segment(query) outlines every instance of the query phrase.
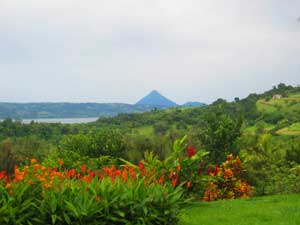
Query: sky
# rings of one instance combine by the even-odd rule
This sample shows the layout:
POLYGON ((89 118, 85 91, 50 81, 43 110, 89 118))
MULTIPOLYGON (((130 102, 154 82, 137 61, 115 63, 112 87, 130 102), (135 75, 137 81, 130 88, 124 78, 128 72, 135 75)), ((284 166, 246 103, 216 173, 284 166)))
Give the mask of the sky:
POLYGON ((300 84, 300 0, 142 0, 0 0, 0 102, 113 102, 134 103, 153 89, 157 90, 167 97, 178 103, 189 101, 199 101, 209 103, 219 98, 231 101, 235 97, 245 98, 249 93, 260 93, 281 82, 293 85, 300 84))

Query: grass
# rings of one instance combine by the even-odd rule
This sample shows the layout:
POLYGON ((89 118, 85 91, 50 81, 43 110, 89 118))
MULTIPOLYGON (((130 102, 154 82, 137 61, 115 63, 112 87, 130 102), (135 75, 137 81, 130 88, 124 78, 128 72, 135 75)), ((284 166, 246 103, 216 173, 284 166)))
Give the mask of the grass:
POLYGON ((297 135, 296 136, 300 135, 300 123, 293 123, 295 124, 290 125, 292 126, 286 127, 277 131, 276 133, 280 135, 289 135, 293 136, 297 135))
MULTIPOLYGON (((257 128, 257 124, 253 125, 255 126, 250 126, 245 128, 244 131, 245 134, 255 134, 256 131, 258 127, 257 128)), ((275 125, 266 123, 263 123, 263 125, 264 129, 268 131, 271 130, 275 127, 275 125)))
POLYGON ((258 110, 259 111, 265 113, 272 113, 278 111, 284 113, 294 111, 300 112, 300 94, 298 95, 293 95, 279 99, 272 99, 268 101, 262 99, 257 101, 256 105, 258 110))
POLYGON ((201 202, 185 210, 182 215, 180 225, 300 225, 300 195, 278 195, 276 196, 258 197, 247 200, 229 200, 206 203, 201 202))
POLYGON ((262 112, 266 112, 269 113, 276 112, 277 110, 277 108, 270 102, 265 101, 263 100, 259 100, 256 105, 258 110, 258 111, 262 112))
POLYGON ((148 136, 153 134, 154 132, 154 130, 152 126, 144 126, 137 128, 138 133, 142 135, 148 135, 148 136))

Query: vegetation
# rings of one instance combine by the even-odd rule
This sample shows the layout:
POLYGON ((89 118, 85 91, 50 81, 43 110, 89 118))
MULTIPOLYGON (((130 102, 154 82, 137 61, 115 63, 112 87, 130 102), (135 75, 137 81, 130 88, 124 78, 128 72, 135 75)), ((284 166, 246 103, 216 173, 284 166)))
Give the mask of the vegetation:
POLYGON ((299 211, 300 209, 300 195, 278 195, 276 196, 258 197, 246 200, 224 201, 213 202, 207 203, 199 202, 184 210, 181 220, 179 224, 184 225, 197 225, 201 224, 210 225, 220 224, 227 225, 237 224, 242 225, 296 225, 300 223, 299 211))
MULTIPOLYGON (((300 194, 300 110, 300 88, 280 84, 271 90, 261 94, 251 94, 245 99, 236 98, 234 103, 219 99, 210 105, 199 107, 172 108, 163 110, 155 109, 150 112, 123 114, 114 117, 100 118, 95 123, 81 124, 54 124, 34 123, 26 124, 8 119, 0 123, 0 172, 0 214, 4 224, 23 224, 18 219, 36 224, 46 220, 45 224, 62 224, 70 219, 76 224, 92 224, 101 218, 104 224, 128 224, 132 221, 137 224, 177 224, 179 212, 192 199, 196 201, 209 201, 279 194, 300 194), (95 199, 99 195, 108 204, 106 208, 95 199), (40 162, 35 170, 36 163, 31 163, 31 158, 40 162), (67 193, 62 196, 60 192, 63 186, 67 193), (62 163, 58 165, 59 159, 63 159, 62 163), (39 214, 43 220, 38 222, 39 214), (43 211, 34 210, 35 206, 43 211), (165 198, 157 199, 162 194, 165 198), (51 176, 50 170, 56 175, 51 176), (88 208, 83 210, 83 204, 88 208), (137 209, 137 214, 132 213, 137 209), (21 180, 17 178, 21 174, 21 180)), ((243 204, 261 208, 259 198, 253 198, 257 200, 207 204, 199 203, 199 207, 209 215, 210 207, 220 207, 215 210, 229 210, 241 207, 241 213, 233 216, 243 216, 243 204)), ((188 211, 182 219, 183 223, 193 224, 188 211)), ((259 214, 256 219, 249 220, 249 224, 261 223, 259 214)), ((201 219, 194 220, 207 222, 207 217, 201 213, 201 219)), ((190 211, 196 213, 200 208, 194 207, 190 211)), ((272 219, 261 222, 269 223, 272 219)), ((270 218, 278 218, 270 214, 270 218)))
POLYGON ((150 111, 154 106, 140 105, 134 105, 119 103, 22 103, 0 103, 0 119, 11 118, 17 119, 50 118, 74 118, 108 116, 112 116, 116 115, 120 113, 129 113, 150 111))

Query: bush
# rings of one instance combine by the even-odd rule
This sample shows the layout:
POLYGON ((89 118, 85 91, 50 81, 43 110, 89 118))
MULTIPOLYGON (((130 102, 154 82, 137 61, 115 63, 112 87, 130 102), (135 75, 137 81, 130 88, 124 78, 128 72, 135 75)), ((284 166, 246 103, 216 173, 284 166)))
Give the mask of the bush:
POLYGON ((252 193, 253 189, 242 177, 243 173, 243 169, 241 161, 239 157, 233 157, 232 155, 228 155, 226 160, 218 169, 218 166, 215 167, 214 172, 212 166, 207 173, 210 177, 208 184, 207 190, 205 191, 204 198, 205 201, 210 201, 222 199, 249 198, 252 193))
POLYGON ((62 171, 57 168, 61 168, 63 164, 62 159, 56 168, 45 167, 32 160, 31 166, 24 166, 24 170, 15 167, 14 176, 10 178, 5 176, 4 172, 0 173, 0 224, 8 224, 12 225, 17 224, 84 224, 177 224, 180 207, 183 205, 182 190, 180 187, 174 188, 170 183, 160 182, 154 179, 148 179, 140 174, 138 168, 131 166, 126 166, 122 169, 116 169, 114 166, 110 167, 105 167, 99 171, 91 171, 84 165, 81 166, 80 170, 72 169, 62 171))
POLYGON ((81 134, 71 135, 64 136, 62 140, 60 145, 60 149, 69 151, 76 152, 82 156, 94 157, 98 157, 103 155, 107 155, 115 157, 120 157, 124 154, 125 148, 125 144, 122 139, 122 136, 120 132, 116 130, 104 129, 99 130, 94 130, 89 133, 85 135, 81 134))

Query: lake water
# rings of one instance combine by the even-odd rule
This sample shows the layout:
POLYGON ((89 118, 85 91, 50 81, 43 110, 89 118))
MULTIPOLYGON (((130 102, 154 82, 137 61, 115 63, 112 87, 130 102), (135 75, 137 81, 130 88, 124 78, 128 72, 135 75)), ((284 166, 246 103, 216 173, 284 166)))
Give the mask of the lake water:
MULTIPOLYGON (((28 124, 32 121, 39 123, 55 123, 70 124, 87 123, 91 122, 95 122, 98 118, 99 117, 92 117, 88 118, 54 118, 36 119, 21 119, 22 123, 27 124, 28 124)), ((0 121, 2 121, 1 119, 0 121)))

